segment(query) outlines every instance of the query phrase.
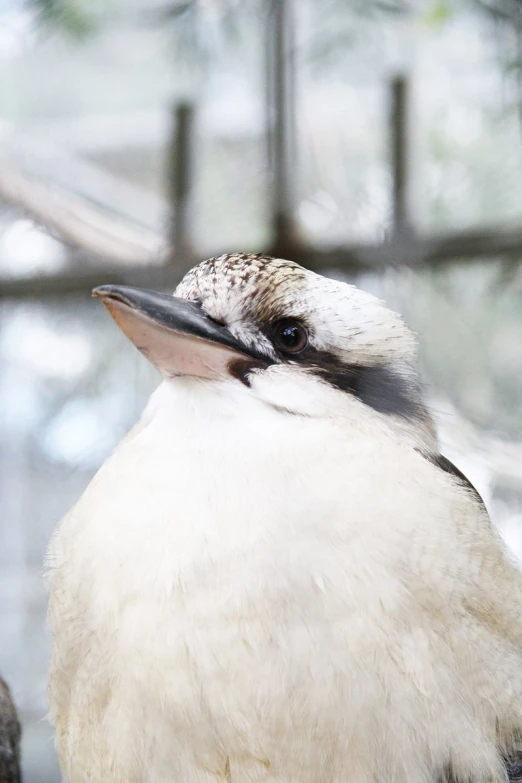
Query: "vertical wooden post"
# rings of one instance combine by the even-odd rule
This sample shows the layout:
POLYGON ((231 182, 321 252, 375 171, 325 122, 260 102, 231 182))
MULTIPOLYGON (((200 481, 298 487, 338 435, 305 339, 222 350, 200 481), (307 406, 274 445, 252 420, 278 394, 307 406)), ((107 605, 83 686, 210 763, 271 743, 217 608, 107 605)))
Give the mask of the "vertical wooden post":
POLYGON ((410 212, 411 184, 410 155, 409 98, 410 91, 407 77, 403 75, 398 75, 392 79, 390 87, 390 122, 393 213, 393 229, 395 236, 412 230, 412 222, 410 212))
POLYGON ((293 254, 293 250, 297 244, 295 222, 293 213, 295 204, 296 141, 295 122, 295 77, 293 0, 271 0, 268 11, 266 52, 267 148, 269 168, 271 176, 271 200, 272 252, 280 254, 293 254))
POLYGON ((171 265, 177 273, 183 273, 192 263, 193 247, 191 237, 191 204, 193 169, 194 108, 192 104, 187 102, 181 102, 174 106, 174 125, 171 146, 169 151, 168 172, 169 196, 172 208, 170 232, 170 253, 171 265))

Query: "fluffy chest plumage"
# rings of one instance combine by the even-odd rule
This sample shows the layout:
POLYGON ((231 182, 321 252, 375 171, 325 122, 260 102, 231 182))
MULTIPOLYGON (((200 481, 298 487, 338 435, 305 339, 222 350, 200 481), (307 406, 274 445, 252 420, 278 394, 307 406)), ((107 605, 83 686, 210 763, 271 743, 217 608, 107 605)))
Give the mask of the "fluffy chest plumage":
MULTIPOLYGON (((473 547, 461 540, 451 514, 468 513, 442 484, 429 491, 420 472, 417 482, 407 481, 408 452, 370 424, 339 431, 339 421, 283 415, 241 397, 224 402, 218 390, 201 402, 207 388, 195 386, 188 395, 178 389, 172 416, 153 410, 97 477, 76 508, 62 524, 51 551, 51 620, 56 640, 50 691, 62 759, 71 783, 134 783, 215 780, 251 781, 374 781, 380 774, 419 781, 433 781, 429 759, 435 737, 443 760, 462 753, 454 726, 466 724, 484 774, 491 770, 480 750, 488 745, 464 701, 453 697, 469 688, 457 643, 459 599, 469 585, 455 576, 474 558, 473 547), (456 615, 449 605, 448 595, 454 595, 456 615), (416 726, 415 746, 408 722, 416 726)), ((516 671, 504 657, 504 678, 516 671)), ((474 640, 487 646, 483 632, 477 627, 474 640)))

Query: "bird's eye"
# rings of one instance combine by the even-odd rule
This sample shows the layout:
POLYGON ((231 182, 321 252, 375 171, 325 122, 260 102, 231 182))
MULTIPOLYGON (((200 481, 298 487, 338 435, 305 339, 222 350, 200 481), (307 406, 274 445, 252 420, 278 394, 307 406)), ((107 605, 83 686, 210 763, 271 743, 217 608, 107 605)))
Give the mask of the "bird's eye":
POLYGON ((294 354, 300 352, 307 346, 308 340, 308 335, 304 326, 299 322, 289 319, 282 319, 273 325, 272 339, 275 347, 282 352, 294 354))

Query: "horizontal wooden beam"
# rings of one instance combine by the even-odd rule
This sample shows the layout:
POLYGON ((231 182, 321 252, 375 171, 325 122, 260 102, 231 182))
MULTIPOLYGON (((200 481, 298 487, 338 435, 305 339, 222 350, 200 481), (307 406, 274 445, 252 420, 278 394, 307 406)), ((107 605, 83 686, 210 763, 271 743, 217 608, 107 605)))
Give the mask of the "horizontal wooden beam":
POLYGON ((45 275, 16 278, 0 277, 0 299, 45 299, 70 295, 90 295, 93 288, 103 284, 113 284, 172 290, 176 283, 172 269, 164 265, 160 266, 144 265, 127 267, 111 264, 90 265, 86 270, 85 265, 81 268, 45 275))
POLYGON ((390 268, 407 267, 417 269, 503 258, 509 258, 517 262, 522 259, 522 229, 505 231, 491 231, 487 232, 471 231, 428 237, 421 237, 411 233, 390 240, 378 245, 343 246, 300 251, 304 254, 299 260, 306 266, 315 270, 338 269, 353 272, 374 271, 390 268))
MULTIPOLYGON (((364 245, 315 248, 300 247, 286 255, 311 269, 322 272, 336 269, 351 274, 394 268, 424 269, 458 263, 465 263, 502 258, 507 258, 517 262, 522 259, 522 229, 508 231, 468 232, 424 238, 413 235, 399 236, 379 245, 364 245)), ((170 265, 133 264, 128 266, 104 262, 99 258, 92 262, 83 253, 81 263, 75 263, 73 255, 70 271, 30 277, 0 277, 0 298, 37 298, 57 296, 68 294, 89 294, 92 288, 103 283, 114 283, 172 290, 179 280, 179 273, 170 265)), ((175 266, 178 270, 187 268, 201 259, 183 257, 175 266)))

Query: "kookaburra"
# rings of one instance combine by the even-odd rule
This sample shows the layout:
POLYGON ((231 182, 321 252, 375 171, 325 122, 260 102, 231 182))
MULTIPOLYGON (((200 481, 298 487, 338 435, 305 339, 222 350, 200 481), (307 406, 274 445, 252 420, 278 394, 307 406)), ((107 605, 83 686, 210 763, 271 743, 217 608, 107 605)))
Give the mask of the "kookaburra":
POLYGON ((140 420, 100 471, 56 532, 49 550, 50 620, 54 641, 48 696, 65 780, 71 783, 489 783, 522 779, 519 753, 522 736, 522 577, 490 522, 480 498, 462 474, 440 455, 433 422, 421 397, 415 365, 415 339, 400 317, 359 289, 315 274, 289 261, 257 255, 233 254, 207 260, 188 272, 173 296, 111 284, 94 290, 123 331, 158 369, 164 378, 140 420))

